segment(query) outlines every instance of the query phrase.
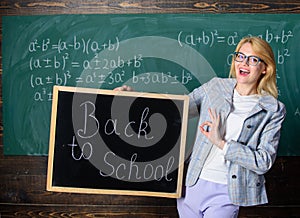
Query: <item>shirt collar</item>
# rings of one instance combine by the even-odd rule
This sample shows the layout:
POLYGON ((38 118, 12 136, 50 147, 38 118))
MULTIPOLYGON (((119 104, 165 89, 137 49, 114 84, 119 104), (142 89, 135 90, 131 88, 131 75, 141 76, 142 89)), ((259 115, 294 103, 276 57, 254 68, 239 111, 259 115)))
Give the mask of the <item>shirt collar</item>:
MULTIPOLYGON (((259 98, 258 105, 262 108, 268 111, 274 112, 277 111, 278 106, 277 99, 272 96, 266 92, 264 90, 262 95, 259 95, 259 98)), ((227 101, 232 103, 234 89, 237 83, 235 78, 230 78, 229 80, 230 82, 229 81, 228 91, 227 89, 224 93, 224 96, 227 101)))
POLYGON ((261 95, 260 96, 259 101, 259 105, 266 110, 269 111, 273 112, 277 111, 278 107, 277 99, 265 92, 261 95))

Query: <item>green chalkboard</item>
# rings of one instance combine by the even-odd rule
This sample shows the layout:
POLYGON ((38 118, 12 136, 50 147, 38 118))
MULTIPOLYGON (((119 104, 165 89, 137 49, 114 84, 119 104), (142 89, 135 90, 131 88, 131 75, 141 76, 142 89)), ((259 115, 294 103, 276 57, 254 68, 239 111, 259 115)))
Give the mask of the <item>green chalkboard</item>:
MULTIPOLYGON (((215 76, 228 77, 231 55, 236 45, 241 38, 248 35, 259 36, 268 41, 273 48, 277 63, 279 98, 287 106, 287 117, 283 128, 281 142, 279 149, 279 155, 300 155, 300 139, 297 135, 300 124, 300 95, 299 91, 300 83, 299 41, 300 33, 300 15, 277 14, 143 14, 115 15, 64 15, 42 16, 11 16, 3 17, 3 111, 4 131, 4 152, 8 155, 28 154, 33 155, 48 155, 50 113, 53 85, 74 86, 107 89, 111 89, 124 84, 131 85, 137 91, 177 94, 187 94, 197 87, 215 76)), ((196 128, 194 122, 190 122, 188 129, 188 144, 192 144, 196 128)))

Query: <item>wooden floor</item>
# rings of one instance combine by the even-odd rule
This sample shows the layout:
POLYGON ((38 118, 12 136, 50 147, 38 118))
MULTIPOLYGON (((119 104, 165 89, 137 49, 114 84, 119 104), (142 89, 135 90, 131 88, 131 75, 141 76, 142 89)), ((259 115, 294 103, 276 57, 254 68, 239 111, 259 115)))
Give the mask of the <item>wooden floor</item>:
MULTIPOLYGON (((39 156, 3 156, 3 149, 2 132, 3 128, 2 115, 1 109, 0 118, 1 125, 0 136, 0 218, 9 217, 137 217, 141 218, 146 217, 177 217, 176 203, 174 199, 147 197, 108 195, 94 195, 46 192, 47 157, 39 156)), ((300 13, 300 1, 284 1, 280 0, 270 1, 227 1, 194 1, 144 0, 122 1, 118 0, 106 1, 61 0, 51 1, 42 0, 38 1, 28 0, 23 1, 17 0, 2 0, 0 6, 1 22, 3 15, 61 14, 80 13, 205 13, 234 13, 238 12, 247 13, 300 13)), ((279 157, 271 170, 266 176, 270 204, 263 206, 241 208, 239 217, 300 217, 300 157, 279 157)), ((2 74, 2 61, 0 69, 2 74)), ((1 32, 0 39, 2 39, 2 31, 1 32)), ((2 99, 0 105, 2 109, 2 99)), ((0 45, 2 49, 2 40, 0 45)))

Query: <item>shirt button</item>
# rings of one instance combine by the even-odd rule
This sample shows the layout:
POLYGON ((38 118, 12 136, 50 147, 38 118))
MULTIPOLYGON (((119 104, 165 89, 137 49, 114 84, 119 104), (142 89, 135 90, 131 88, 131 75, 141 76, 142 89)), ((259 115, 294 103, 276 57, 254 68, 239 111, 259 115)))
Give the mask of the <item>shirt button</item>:
POLYGON ((238 177, 236 175, 232 175, 232 179, 236 179, 238 177))
POLYGON ((260 185, 259 181, 256 185, 258 188, 260 185))
POLYGON ((247 125, 247 128, 251 128, 252 126, 251 125, 247 125))

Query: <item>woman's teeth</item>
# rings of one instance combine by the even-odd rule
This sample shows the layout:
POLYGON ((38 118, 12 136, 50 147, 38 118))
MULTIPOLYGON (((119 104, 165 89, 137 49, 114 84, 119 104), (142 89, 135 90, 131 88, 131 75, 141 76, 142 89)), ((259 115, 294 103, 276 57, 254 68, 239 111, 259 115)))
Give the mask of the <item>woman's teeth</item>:
POLYGON ((242 69, 240 69, 240 74, 249 74, 250 72, 250 71, 242 69))

